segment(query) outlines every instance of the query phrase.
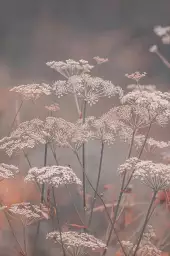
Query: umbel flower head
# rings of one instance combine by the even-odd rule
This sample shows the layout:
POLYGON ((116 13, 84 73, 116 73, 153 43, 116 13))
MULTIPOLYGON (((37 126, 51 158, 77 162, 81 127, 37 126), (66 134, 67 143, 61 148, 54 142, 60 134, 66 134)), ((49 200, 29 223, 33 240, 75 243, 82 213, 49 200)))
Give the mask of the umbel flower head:
POLYGON ((19 94, 23 97, 24 100, 36 100, 41 96, 46 95, 50 95, 51 93, 51 87, 47 84, 44 83, 40 84, 30 84, 17 86, 10 89, 10 91, 15 92, 19 94))
POLYGON ((82 185, 81 181, 80 180, 73 171, 70 167, 64 166, 47 166, 40 168, 34 167, 29 170, 27 176, 26 175, 25 180, 26 182, 30 181, 34 181, 39 183, 40 184, 47 184, 57 188, 64 185, 73 184, 82 185))
MULTIPOLYGON (((65 247, 70 251, 73 251, 78 249, 78 248, 82 250, 88 250, 88 249, 92 250, 105 249, 106 247, 106 245, 100 240, 96 238, 92 235, 85 233, 79 233, 71 231, 67 231, 69 232, 63 232, 61 233, 64 246, 65 247)), ((61 243, 60 233, 56 231, 55 231, 48 234, 47 235, 47 239, 53 240, 55 243, 57 242, 61 243)))
POLYGON ((170 44, 170 26, 164 26, 166 27, 159 26, 155 26, 154 29, 155 34, 160 37, 161 37, 161 39, 164 45, 165 44, 170 44))
POLYGON ((138 151, 139 148, 140 150, 143 145, 145 141, 145 145, 144 150, 147 152, 155 153, 158 150, 160 150, 168 148, 170 146, 170 142, 168 141, 169 142, 162 141, 158 141, 151 137, 147 139, 146 143, 145 140, 145 136, 141 134, 139 134, 134 137, 134 144, 138 151))
POLYGON ((170 165, 166 165, 161 163, 155 163, 151 161, 144 161, 140 160, 137 158, 131 158, 127 160, 126 160, 124 164, 120 165, 119 169, 118 169, 120 174, 127 172, 131 174, 133 174, 133 179, 135 179, 139 180, 154 191, 158 192, 160 190, 167 189, 170 185, 170 165))
POLYGON ((135 80, 137 82, 139 82, 139 80, 146 76, 146 72, 141 73, 138 71, 135 72, 131 74, 125 74, 126 77, 130 79, 135 80))
POLYGON ((78 150, 84 142, 86 142, 90 139, 91 135, 91 133, 87 126, 83 124, 82 120, 78 120, 76 123, 72 123, 65 120, 61 118, 51 117, 47 117, 45 121, 44 128, 44 135, 46 135, 46 140, 49 141, 53 141, 57 146, 64 147, 68 147, 74 150, 78 150))
POLYGON ((47 211, 47 208, 44 206, 32 205, 31 203, 27 202, 22 202, 24 203, 14 204, 9 208, 9 212, 10 212, 15 215, 19 217, 25 226, 26 225, 30 225, 40 220, 45 219, 44 211, 47 211))
POLYGON ((141 112, 145 111, 146 114, 148 111, 149 120, 150 122, 159 124, 160 125, 166 125, 170 117, 170 94, 166 92, 165 93, 158 91, 151 92, 145 91, 132 91, 123 96, 121 100, 121 103, 126 106, 127 105, 132 107, 136 106, 139 112, 139 109, 141 109, 140 113, 141 112))
POLYGON ((13 178, 15 177, 15 173, 16 175, 19 171, 18 167, 14 166, 15 165, 10 165, 2 163, 0 165, 0 179, 4 179, 13 178))
POLYGON ((23 150, 26 148, 33 148, 39 143, 45 144, 46 142, 44 137, 43 128, 43 121, 42 121, 38 119, 32 119, 34 120, 24 122, 19 125, 17 129, 12 132, 9 137, 4 137, 4 138, 0 140, 0 149, 4 149, 9 156, 10 156, 14 153, 16 153, 21 150, 23 150))
POLYGON ((115 86, 111 81, 104 80, 101 78, 97 77, 93 77, 88 74, 83 74, 81 75, 73 75, 69 77, 68 81, 58 81, 53 84, 52 87, 53 92, 60 98, 60 97, 70 93, 75 94, 81 99, 83 99, 90 105, 92 105, 98 102, 98 100, 102 97, 110 97, 117 95, 118 93, 121 97, 123 92, 122 90, 119 86, 115 86))
POLYGON ((100 65, 104 63, 108 62, 108 58, 102 58, 98 56, 92 58, 96 61, 96 62, 99 66, 100 65))
POLYGON ((84 73, 88 73, 92 70, 94 66, 90 65, 87 60, 81 60, 77 61, 70 59, 69 59, 64 62, 62 61, 51 61, 46 63, 46 65, 53 69, 54 69, 66 78, 68 78, 75 75, 79 75, 84 73))
POLYGON ((100 141, 109 145, 113 144, 115 140, 116 134, 116 122, 111 124, 109 119, 108 118, 106 113, 99 118, 94 117, 90 117, 86 118, 85 123, 85 125, 87 125, 91 134, 90 139, 100 140, 100 141))

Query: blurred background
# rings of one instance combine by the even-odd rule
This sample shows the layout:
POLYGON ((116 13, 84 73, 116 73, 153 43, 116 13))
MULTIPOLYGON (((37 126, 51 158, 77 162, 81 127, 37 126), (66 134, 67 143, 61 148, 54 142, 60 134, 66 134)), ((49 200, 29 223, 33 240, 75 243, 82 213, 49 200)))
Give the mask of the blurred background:
MULTIPOLYGON (((10 130, 11 125, 15 112, 15 99, 13 94, 8 92, 10 88, 21 84, 45 82, 49 84, 55 80, 63 78, 58 73, 46 66, 46 61, 73 59, 77 60, 84 59, 93 64, 93 56, 109 58, 109 62, 101 66, 96 75, 112 81, 115 84, 124 87, 132 82, 125 77, 125 73, 132 73, 136 71, 147 72, 148 75, 142 80, 144 84, 154 84, 161 90, 170 90, 170 71, 161 61, 157 56, 149 52, 149 47, 154 44, 158 45, 162 54, 170 60, 170 47, 167 45, 162 45, 161 40, 153 32, 153 27, 157 25, 165 26, 170 25, 170 0, 87 0, 6 0, 2 0, 0 11, 0 130, 0 137, 7 135, 10 130)), ((125 158, 126 152, 126 148, 116 144, 113 150, 106 149, 103 167, 105 174, 103 174, 103 184, 107 183, 113 175, 112 170, 116 168, 125 158)), ((58 115, 71 121, 76 119, 76 111, 72 98, 68 97, 58 101, 61 109, 58 115)), ((21 121, 27 120, 36 116, 43 118, 47 115, 47 111, 41 109, 39 105, 35 108, 32 103, 26 103, 23 108, 21 115, 21 121)), ((89 163, 88 167, 92 181, 96 179, 93 170, 98 167, 99 145, 95 144, 89 146, 87 154, 89 163)), ((105 99, 89 110, 89 115, 99 115, 110 109, 116 103, 115 99, 105 99)), ((62 164, 70 164, 76 169, 78 169, 77 165, 70 152, 64 151, 60 151, 58 156, 62 164)), ((30 153, 31 160, 34 165, 42 165, 43 148, 42 150, 30 153)), ((169 139, 169 129, 164 132, 161 130, 153 130, 153 136, 155 135, 163 140, 169 139)), ((10 159, 2 152, 0 152, 0 160, 4 162, 6 161, 15 162, 17 160, 10 159)), ((24 168, 26 164, 20 155, 20 165, 24 168)), ((23 183, 17 193, 16 198, 23 190, 23 183)), ((11 191, 16 192, 16 186, 10 185, 11 191)), ((25 194, 27 199, 31 194, 31 189, 25 194)), ((52 157, 49 155, 49 164, 53 162, 52 157)), ((2 189, 1 195, 4 193, 4 189, 2 189)))

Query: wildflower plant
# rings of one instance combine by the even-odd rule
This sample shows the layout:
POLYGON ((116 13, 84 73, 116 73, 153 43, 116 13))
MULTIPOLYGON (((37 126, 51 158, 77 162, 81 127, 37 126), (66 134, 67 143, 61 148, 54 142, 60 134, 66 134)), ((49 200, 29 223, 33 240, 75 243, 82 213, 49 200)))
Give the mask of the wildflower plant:
MULTIPOLYGON (((13 235, 23 255, 27 255, 26 236, 25 227, 34 223, 38 223, 34 247, 36 253, 37 239, 41 235, 40 230, 41 221, 45 220, 51 229, 46 236, 47 240, 53 240, 62 250, 61 255, 65 256, 70 255, 76 256, 94 253, 98 253, 105 256, 114 236, 119 251, 125 256, 160 256, 160 250, 153 242, 155 234, 149 222, 155 209, 154 202, 159 191, 170 189, 170 166, 163 163, 158 163, 149 159, 151 155, 147 154, 147 159, 142 160, 143 152, 160 152, 170 146, 169 141, 158 141, 151 136, 153 126, 157 125, 162 129, 168 124, 170 117, 170 93, 158 91, 155 85, 144 85, 141 81, 148 78, 146 73, 137 71, 131 74, 126 74, 127 80, 135 83, 127 85, 127 90, 123 91, 121 87, 104 78, 93 76, 93 71, 95 67, 85 60, 76 61, 71 59, 65 61, 51 61, 46 63, 48 67, 58 72, 63 78, 52 83, 48 83, 23 85, 12 88, 11 91, 20 94, 23 100, 36 100, 43 96, 60 98, 69 94, 73 94, 77 112, 77 120, 72 122, 61 117, 52 116, 53 112, 59 111, 59 105, 52 102, 47 106, 43 106, 48 114, 43 121, 35 117, 31 120, 22 122, 5 137, 0 139, 0 149, 5 151, 10 158, 23 152, 29 163, 29 168, 24 176, 24 182, 33 182, 38 188, 40 199, 34 204, 30 202, 18 202, 3 211, 8 220, 13 235), (136 179, 140 185, 148 188, 152 194, 151 200, 147 202, 147 208, 134 239, 129 239, 130 234, 122 241, 121 236, 120 221, 126 212, 127 208, 122 202, 125 194, 127 194, 136 179), (108 205, 100 191, 104 158, 106 153, 105 148, 109 146, 110 151, 115 142, 122 141, 128 145, 128 151, 126 160, 120 164, 117 171, 119 175, 120 183, 117 200, 108 205), (56 200, 55 195, 61 187, 66 190, 73 205, 77 218, 82 223, 73 224, 60 213, 61 206, 56 200), (92 183, 89 176, 91 170, 86 170, 89 161, 86 148, 89 142, 98 141, 100 145, 100 151, 98 167, 93 170, 97 175, 96 182, 92 183), (99 117, 87 115, 87 107, 92 107, 104 97, 109 98, 118 95, 119 103, 113 106, 99 117), (92 224, 96 208, 102 209, 107 217, 107 225, 102 231, 102 235, 96 233, 92 224), (62 153, 66 148, 73 152, 79 164, 76 171, 69 165, 68 160, 64 158, 62 165, 58 159, 57 153, 62 147, 62 153), (24 247, 19 243, 10 220, 11 215, 20 219, 24 227, 23 237, 24 241, 24 247), (44 148, 44 157, 43 165, 39 166, 32 165, 28 149, 41 150, 44 148), (74 186, 79 193, 81 204, 80 210, 77 208, 69 188, 74 186), (55 166, 48 157, 51 151, 56 163, 55 166), (86 195, 89 187, 93 190, 93 194, 86 195), (91 199, 91 205, 88 201, 88 212, 87 208, 87 197, 91 199), (96 201, 103 204, 96 207, 96 201), (79 178, 81 171, 83 179, 79 178), (79 230, 70 230, 75 227, 79 230)), ((15 174, 19 172, 19 168, 9 164, 0 164, 0 179, 15 178, 15 174)), ((155 32, 160 36, 167 36, 169 29, 155 28, 155 32)), ((98 56, 93 58, 97 65, 105 64, 109 60, 98 56)), ((157 46, 152 46, 151 52, 158 52, 157 46)), ((5 207, 2 203, 1 207, 5 207)))

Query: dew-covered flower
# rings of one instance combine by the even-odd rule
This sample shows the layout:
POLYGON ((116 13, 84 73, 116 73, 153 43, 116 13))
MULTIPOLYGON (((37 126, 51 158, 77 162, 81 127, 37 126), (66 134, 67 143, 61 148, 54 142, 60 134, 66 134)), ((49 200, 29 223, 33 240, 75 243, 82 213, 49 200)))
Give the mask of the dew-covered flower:
MULTIPOLYGON (((75 255, 74 252, 82 251, 81 252, 83 255, 88 252, 88 250, 94 251, 97 250, 102 250, 106 248, 106 245, 100 240, 92 235, 85 233, 79 233, 71 231, 67 231, 69 232, 62 232, 61 234, 63 243, 65 248, 69 250, 69 252, 75 255)), ((48 233, 46 238, 50 240, 52 240, 56 243, 60 243, 61 245, 61 240, 60 233, 56 231, 53 232, 49 233, 48 233)))
POLYGON ((60 186, 70 184, 75 184, 80 185, 82 184, 80 180, 73 171, 70 167, 64 166, 47 166, 40 168, 34 167, 29 170, 27 176, 26 175, 25 180, 26 182, 30 181, 37 182, 40 184, 47 184, 57 188, 60 186))
POLYGON ((98 65, 108 62, 108 58, 102 58, 98 56, 92 58, 96 61, 96 62, 98 65))
POLYGON ((36 100, 41 96, 46 95, 50 95, 51 93, 51 87, 47 84, 44 83, 40 84, 30 84, 17 86, 10 89, 10 91, 15 92, 19 94, 23 97, 24 100, 36 100))
POLYGON ((19 125, 17 129, 12 132, 9 137, 4 137, 4 138, 0 140, 0 149, 4 149, 9 156, 10 156, 14 153, 16 153, 21 150, 23 150, 26 148, 33 148, 38 144, 40 143, 45 144, 46 142, 43 132, 43 121, 42 121, 38 119, 32 119, 34 120, 24 122, 19 125))
POLYGON ((126 77, 130 79, 135 80, 137 82, 139 82, 140 79, 146 76, 146 72, 141 73, 138 71, 135 72, 131 74, 125 74, 126 77))
POLYGON ((18 167, 14 166, 15 165, 10 165, 3 163, 1 163, 0 166, 0 179, 4 179, 13 178, 15 177, 15 173, 16 175, 19 171, 18 167))
POLYGON ((25 226, 26 225, 30 225, 40 220, 45 219, 44 212, 45 211, 47 211, 47 208, 43 205, 37 206, 39 205, 34 205, 29 202, 24 202, 22 203, 14 204, 8 209, 10 213, 11 213, 19 217, 25 226))
POLYGON ((69 59, 64 62, 62 61, 51 61, 46 63, 46 65, 53 69, 54 69, 66 78, 68 78, 75 75, 79 75, 84 73, 88 73, 92 70, 94 66, 90 65, 87 60, 81 60, 77 61, 70 59, 69 59))
POLYGON ((52 112, 55 112, 59 110, 60 109, 58 104, 52 104, 48 106, 45 106, 46 109, 52 112))

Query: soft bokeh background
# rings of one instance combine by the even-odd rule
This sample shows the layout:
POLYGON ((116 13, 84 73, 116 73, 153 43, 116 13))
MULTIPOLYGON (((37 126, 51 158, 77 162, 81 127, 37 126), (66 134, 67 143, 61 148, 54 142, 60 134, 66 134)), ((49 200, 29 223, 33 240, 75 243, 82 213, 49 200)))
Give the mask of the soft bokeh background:
MULTIPOLYGON (((0 15, 0 124, 0 137, 7 135, 10 129, 10 125, 15 114, 14 94, 8 93, 9 88, 13 86, 35 82, 38 83, 43 81, 49 83, 57 79, 61 79, 61 76, 44 64, 51 60, 63 60, 71 58, 76 60, 85 59, 93 63, 92 57, 97 56, 109 58, 109 62, 103 65, 95 74, 100 75, 106 79, 110 79, 116 84, 120 85, 124 88, 130 81, 123 75, 137 71, 145 71, 148 73, 147 77, 143 80, 145 84, 156 84, 160 90, 170 89, 170 72, 157 57, 148 51, 149 47, 154 44, 158 44, 162 53, 170 59, 170 47, 163 45, 153 32, 154 25, 170 25, 170 1, 168 0, 96 0, 24 0, 6 0, 1 2, 0 15)), ((112 149, 106 149, 103 166, 103 170, 102 185, 115 179, 113 171, 116 171, 116 167, 125 159, 126 151, 126 147, 116 143, 112 149)), ((23 196, 28 199, 32 198, 34 194, 31 187, 25 187, 20 179, 15 185, 8 183, 8 189, 1 187, 1 193, 10 202, 12 193, 14 201, 23 200, 23 196), (7 196, 7 191, 11 196, 7 196)), ((87 154, 89 163, 87 167, 90 177, 94 181, 98 165, 99 151, 99 144, 89 144, 87 154)), ((63 117, 71 121, 76 119, 76 115, 74 103, 72 97, 68 97, 59 101, 61 110, 58 115, 63 117)), ((21 121, 37 116, 44 118, 47 114, 46 110, 41 110, 39 104, 36 108, 31 104, 25 104, 21 116, 21 121)), ((118 101, 114 99, 109 100, 105 99, 89 110, 89 114, 94 115, 99 115, 108 110, 118 101)), ((57 153, 61 164, 71 164, 78 174, 78 166, 70 152, 66 151, 61 151, 57 153)), ((37 152, 33 151, 29 154, 33 165, 42 165, 43 148, 37 152)), ((164 140, 169 139, 169 132, 167 128, 166 133, 161 130, 153 130, 153 134, 164 140)), ((9 159, 4 153, 0 152, 0 161, 14 162, 19 160, 9 159)), ((24 171, 28 168, 21 155, 20 158, 20 164, 24 171)), ((49 155, 49 164, 53 163, 52 157, 49 155)))

